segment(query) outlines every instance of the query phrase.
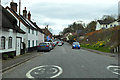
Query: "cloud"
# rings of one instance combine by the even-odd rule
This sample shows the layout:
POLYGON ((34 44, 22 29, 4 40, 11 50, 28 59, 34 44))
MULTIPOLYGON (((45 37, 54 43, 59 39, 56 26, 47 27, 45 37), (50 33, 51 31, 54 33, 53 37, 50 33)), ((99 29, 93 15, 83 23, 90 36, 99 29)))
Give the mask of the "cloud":
MULTIPOLYGON (((31 11, 32 16, 32 20, 36 21, 39 26, 45 26, 45 24, 49 24, 51 28, 52 28, 54 33, 57 34, 63 29, 68 25, 73 23, 75 21, 81 20, 85 22, 86 23, 87 23, 93 20, 101 18, 104 15, 111 15, 115 14, 116 16, 118 8, 117 9, 118 5, 117 5, 119 0, 21 0, 22 2, 21 6, 22 6, 21 10, 22 9, 23 11, 24 7, 27 7, 27 10, 30 11, 31 11)), ((10 0, 2 0, 2 4, 3 2, 4 4, 10 0)), ((13 0, 18 3, 19 0, 13 0)))

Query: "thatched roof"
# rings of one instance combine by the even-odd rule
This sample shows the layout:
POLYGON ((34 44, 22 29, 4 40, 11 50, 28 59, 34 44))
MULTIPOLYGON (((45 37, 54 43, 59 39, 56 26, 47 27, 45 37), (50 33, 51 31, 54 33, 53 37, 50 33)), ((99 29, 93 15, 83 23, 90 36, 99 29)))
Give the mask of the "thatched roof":
POLYGON ((17 32, 19 32, 19 33, 26 33, 23 30, 19 29, 19 27, 17 26, 17 21, 14 16, 11 15, 4 7, 2 7, 1 5, 0 6, 1 8, 0 8, 0 11, 2 11, 2 28, 9 28, 10 29, 16 30, 17 32), (2 10, 1 9, 2 9, 2 10))

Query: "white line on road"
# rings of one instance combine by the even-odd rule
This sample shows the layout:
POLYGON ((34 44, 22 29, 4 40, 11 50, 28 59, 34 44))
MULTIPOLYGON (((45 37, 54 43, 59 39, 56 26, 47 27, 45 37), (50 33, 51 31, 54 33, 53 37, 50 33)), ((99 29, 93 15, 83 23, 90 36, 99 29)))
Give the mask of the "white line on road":
POLYGON ((111 71, 113 73, 118 75, 120 75, 120 73, 119 73, 120 72, 120 66, 113 66, 113 65, 111 65, 107 67, 107 70, 111 71), (110 69, 113 68, 113 70, 110 69), (119 69, 118 68, 119 68, 119 69), (119 71, 118 71, 119 70, 119 71))

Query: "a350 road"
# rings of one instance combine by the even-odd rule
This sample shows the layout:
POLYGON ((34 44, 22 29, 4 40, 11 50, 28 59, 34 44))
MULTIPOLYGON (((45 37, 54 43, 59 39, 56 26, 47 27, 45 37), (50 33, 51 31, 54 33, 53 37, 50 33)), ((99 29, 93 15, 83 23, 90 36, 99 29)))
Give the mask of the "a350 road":
POLYGON ((72 49, 70 44, 66 43, 62 46, 56 46, 56 48, 49 52, 46 52, 41 55, 34 58, 12 69, 8 71, 7 71, 3 74, 3 78, 118 78, 118 75, 120 74, 115 74, 110 70, 108 69, 111 67, 107 67, 113 65, 113 64, 117 65, 118 64, 118 60, 113 57, 111 57, 103 55, 98 54, 81 49, 80 50, 72 49))

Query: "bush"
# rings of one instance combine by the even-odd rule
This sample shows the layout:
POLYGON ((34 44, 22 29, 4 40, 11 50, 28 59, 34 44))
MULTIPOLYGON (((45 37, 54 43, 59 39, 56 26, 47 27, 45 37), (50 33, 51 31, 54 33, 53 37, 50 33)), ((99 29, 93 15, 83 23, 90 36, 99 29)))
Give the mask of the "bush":
POLYGON ((104 52, 110 52, 110 51, 109 47, 104 47, 104 44, 97 44, 101 42, 96 42, 98 43, 88 44, 81 44, 81 47, 92 49, 104 52))
POLYGON ((6 60, 8 59, 8 55, 7 54, 3 54, 3 59, 6 60))
POLYGON ((10 58, 14 58, 14 53, 10 53, 9 56, 10 58))

